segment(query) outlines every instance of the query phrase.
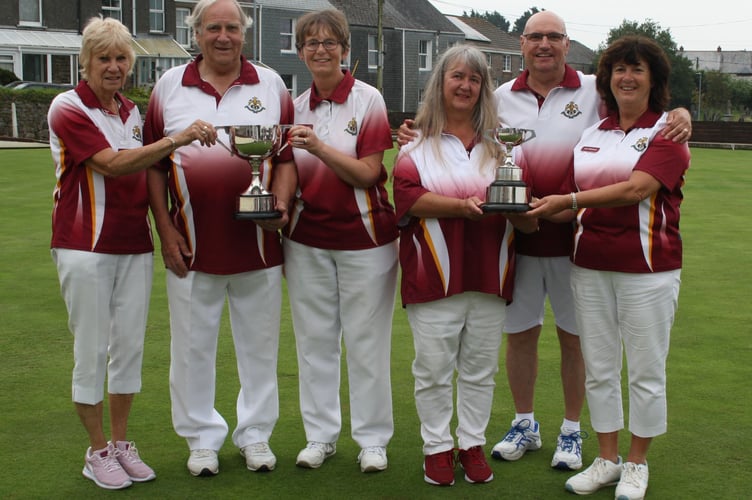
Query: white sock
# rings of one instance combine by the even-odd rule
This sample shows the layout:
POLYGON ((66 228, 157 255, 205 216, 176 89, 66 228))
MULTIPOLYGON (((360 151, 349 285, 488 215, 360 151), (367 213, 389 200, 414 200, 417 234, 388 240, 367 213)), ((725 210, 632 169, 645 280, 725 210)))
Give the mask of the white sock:
POLYGON ((563 421, 561 428, 561 433, 565 435, 569 435, 573 433, 581 431, 580 424, 579 420, 577 422, 569 420, 565 418, 563 421))
POLYGON ((521 421, 525 419, 529 420, 531 425, 529 426, 534 427, 535 423, 534 412, 530 412, 532 413, 516 413, 515 420, 513 421, 513 425, 517 424, 521 421))

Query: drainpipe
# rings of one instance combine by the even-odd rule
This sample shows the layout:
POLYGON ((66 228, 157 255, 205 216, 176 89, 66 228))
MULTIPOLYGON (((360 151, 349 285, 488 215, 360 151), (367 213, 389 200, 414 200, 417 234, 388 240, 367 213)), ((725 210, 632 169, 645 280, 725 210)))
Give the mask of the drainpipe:
POLYGON ((132 36, 136 36, 137 32, 136 13, 136 6, 137 0, 132 0, 132 36))

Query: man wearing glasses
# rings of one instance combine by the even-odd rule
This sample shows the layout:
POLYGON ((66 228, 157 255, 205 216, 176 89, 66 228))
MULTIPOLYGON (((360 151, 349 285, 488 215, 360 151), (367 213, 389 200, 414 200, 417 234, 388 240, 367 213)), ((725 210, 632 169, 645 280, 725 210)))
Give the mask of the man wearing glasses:
MULTIPOLYGON (((493 447, 492 456, 506 460, 518 460, 528 450, 541 448, 541 433, 534 414, 534 394, 538 363, 537 346, 542 327, 547 295, 554 314, 561 355, 561 372, 565 412, 551 466, 559 469, 576 470, 582 468, 580 417, 585 395, 585 373, 575 321, 570 280, 570 256, 573 240, 571 223, 560 224, 541 219, 539 231, 531 234, 515 233, 517 263, 513 302, 508 306, 504 330, 507 334, 506 370, 516 412, 511 428, 502 440, 493 447)), ((551 194, 561 194, 567 178, 574 147, 584 129, 600 120, 606 111, 596 90, 594 75, 583 75, 565 64, 570 44, 564 21, 551 11, 541 11, 529 18, 520 42, 526 69, 521 75, 495 91, 500 121, 507 127, 534 129, 536 137, 515 149, 515 163, 522 168, 532 196, 539 198, 551 194)), ((691 123, 688 111, 681 108, 673 111, 664 135, 676 141, 687 141, 690 135, 691 123)))

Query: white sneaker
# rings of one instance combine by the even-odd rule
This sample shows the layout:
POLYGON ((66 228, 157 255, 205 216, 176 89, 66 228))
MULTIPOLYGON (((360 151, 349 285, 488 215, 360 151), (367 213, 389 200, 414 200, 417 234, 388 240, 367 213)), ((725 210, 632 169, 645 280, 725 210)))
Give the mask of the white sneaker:
POLYGON ((219 470, 219 465, 216 451, 207 449, 198 449, 196 450, 191 450, 187 466, 190 472, 194 476, 212 476, 218 474, 219 470))
POLYGON ((386 452, 386 448, 381 446, 374 446, 368 447, 362 449, 359 454, 357 460, 360 466, 362 472, 373 472, 382 471, 387 468, 388 462, 386 452))
POLYGON ((296 460, 296 465, 301 467, 314 469, 320 467, 326 459, 336 453, 336 443, 324 443, 311 441, 307 443, 306 447, 302 450, 299 453, 296 460))
POLYGON ((597 457, 593 463, 586 469, 582 472, 569 478, 565 484, 565 490, 581 495, 591 494, 606 486, 615 485, 620 479, 622 471, 622 462, 619 456, 618 463, 614 463, 601 457, 597 457))
POLYGON ((269 446, 267 442, 257 442, 244 447, 240 449, 240 454, 245 457, 247 468, 252 471, 264 472, 273 470, 276 465, 276 458, 269 446))
POLYGON ((515 461, 522 457, 526 451, 538 450, 542 444, 540 435, 538 422, 532 422, 528 419, 523 419, 518 422, 513 421, 512 426, 503 439, 494 446, 492 450, 492 457, 499 459, 503 459, 509 461, 515 461))
POLYGON ((582 438, 587 437, 587 433, 578 431, 570 434, 560 434, 557 441, 557 446, 550 465, 554 468, 566 470, 579 470, 582 466, 582 438))
POLYGON ((630 462, 625 462, 623 468, 621 478, 616 488, 615 496, 616 500, 640 500, 644 499, 648 483, 649 473, 647 464, 637 464, 630 462))

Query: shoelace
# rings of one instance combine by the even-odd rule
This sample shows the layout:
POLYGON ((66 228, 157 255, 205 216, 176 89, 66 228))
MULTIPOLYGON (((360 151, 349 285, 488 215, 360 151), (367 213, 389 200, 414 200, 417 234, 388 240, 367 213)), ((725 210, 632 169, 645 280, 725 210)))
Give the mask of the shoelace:
POLYGON ((628 463, 623 467, 621 478, 621 482, 626 483, 633 487, 638 488, 642 487, 641 480, 640 482, 641 476, 637 464, 632 463, 628 463))
POLYGON ((117 460, 117 454, 118 450, 114 449, 112 450, 108 450, 108 454, 106 456, 102 456, 98 454, 94 454, 97 460, 107 472, 112 472, 118 469, 122 468, 117 460))
POLYGON ((455 453, 459 450, 453 449, 439 454, 434 458, 438 466, 443 467, 454 468, 456 461, 456 457, 455 453))
POLYGON ((266 443, 260 442, 257 443, 254 443, 250 445, 249 444, 250 451, 251 453, 256 454, 264 454, 270 451, 266 443))
POLYGON ((364 455, 373 454, 382 457, 384 456, 384 449, 381 447, 375 446, 372 446, 364 448, 362 454, 364 455))
POLYGON ((309 442, 306 447, 309 449, 312 449, 316 451, 321 453, 323 455, 327 455, 328 451, 328 447, 325 443, 315 442, 309 442))
POLYGON ((484 459, 482 449, 477 446, 464 451, 463 456, 468 457, 473 465, 484 465, 488 463, 484 459))
POLYGON ((522 442, 532 441, 526 436, 526 431, 531 430, 533 425, 529 419, 522 419, 514 425, 508 433, 504 440, 505 441, 514 443, 516 442, 517 446, 520 446, 522 442))
POLYGON ((204 458, 211 457, 215 454, 212 450, 204 449, 201 449, 197 450, 193 450, 192 453, 194 457, 199 458, 204 458))
POLYGON ((568 435, 560 434, 561 444, 561 449, 566 452, 581 453, 580 439, 586 439, 589 435, 584 431, 578 431, 568 435))
POLYGON ((137 449, 134 442, 130 442, 125 450, 120 450, 122 449, 115 448, 116 455, 119 456, 124 457, 128 462, 133 463, 140 461, 137 449))
POLYGON ((593 464, 585 472, 589 475, 598 478, 606 476, 608 473, 607 468, 609 462, 601 457, 597 457, 593 464))

